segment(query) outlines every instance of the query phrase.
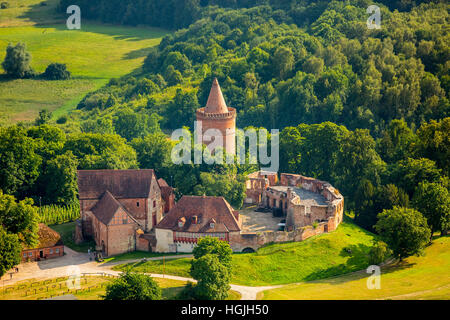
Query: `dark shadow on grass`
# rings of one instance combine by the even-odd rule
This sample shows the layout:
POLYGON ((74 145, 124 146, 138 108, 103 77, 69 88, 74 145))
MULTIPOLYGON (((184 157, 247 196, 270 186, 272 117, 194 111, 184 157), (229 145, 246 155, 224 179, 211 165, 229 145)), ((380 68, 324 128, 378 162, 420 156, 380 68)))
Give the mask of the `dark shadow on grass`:
MULTIPOLYGON (((306 277, 305 276, 305 281, 316 281, 325 282, 331 284, 339 284, 360 279, 369 277, 372 273, 367 273, 365 269, 369 266, 368 257, 370 246, 369 246, 363 244, 351 245, 341 249, 340 256, 344 257, 348 257, 347 263, 323 269, 313 272, 306 277)), ((401 261, 381 267, 381 273, 385 274, 413 267, 416 263, 410 263, 405 261, 401 261)))
MULTIPOLYGON (((96 21, 84 19, 82 14, 81 26, 81 30, 69 30, 72 32, 90 32, 108 35, 113 37, 117 40, 137 41, 161 38, 170 31, 151 27, 143 27, 135 28, 131 26, 116 25, 103 23, 100 21, 96 21), (139 33, 135 31, 139 29, 139 33)), ((54 28, 61 31, 68 31, 66 21, 69 15, 65 14, 65 10, 58 10, 59 0, 47 0, 37 4, 29 6, 29 10, 22 14, 19 18, 35 23, 37 28, 54 28), (40 3, 45 3, 48 4, 44 6, 40 3)), ((139 55, 139 53, 135 53, 135 55, 139 55)))
POLYGON ((184 288, 184 286, 181 286, 177 287, 161 288, 163 300, 178 300, 178 296, 184 288))
POLYGON ((57 11, 59 4, 59 0, 44 0, 36 4, 29 6, 29 10, 25 12, 20 16, 18 18, 34 23, 38 25, 52 23, 52 24, 60 22, 65 24, 65 19, 64 15, 57 11))

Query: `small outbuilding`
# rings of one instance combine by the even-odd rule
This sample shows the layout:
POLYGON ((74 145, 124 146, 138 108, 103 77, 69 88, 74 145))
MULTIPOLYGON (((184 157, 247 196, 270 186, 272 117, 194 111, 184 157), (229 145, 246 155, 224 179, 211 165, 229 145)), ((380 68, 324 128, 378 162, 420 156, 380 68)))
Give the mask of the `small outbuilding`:
POLYGON ((24 248, 22 251, 22 262, 33 261, 39 261, 51 258, 59 257, 64 255, 64 246, 60 234, 43 223, 39 224, 38 239, 38 243, 35 247, 31 248, 24 248))

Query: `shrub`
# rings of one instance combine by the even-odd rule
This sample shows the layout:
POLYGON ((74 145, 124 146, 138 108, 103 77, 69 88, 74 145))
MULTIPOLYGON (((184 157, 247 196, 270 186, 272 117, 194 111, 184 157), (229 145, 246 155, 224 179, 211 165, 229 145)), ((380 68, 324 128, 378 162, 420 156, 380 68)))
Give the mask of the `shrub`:
POLYGON ((68 119, 67 116, 63 116, 59 117, 56 121, 57 124, 64 124, 66 123, 68 119))
POLYGON ((69 71, 67 71, 67 68, 65 64, 55 63, 53 63, 48 66, 43 74, 43 77, 48 80, 65 80, 70 79, 71 75, 69 71))
POLYGON ((39 116, 36 118, 35 123, 37 126, 42 125, 48 123, 48 120, 49 122, 52 116, 52 113, 46 109, 44 109, 39 112, 39 116))
POLYGON ((104 297, 105 300, 136 300, 140 301, 155 300, 161 300, 162 296, 161 290, 157 283, 149 276, 141 274, 127 272, 120 275, 120 277, 107 286, 106 293, 104 297))
POLYGON ((3 2, 0 4, 0 8, 2 9, 6 9, 10 7, 10 4, 7 2, 3 2))

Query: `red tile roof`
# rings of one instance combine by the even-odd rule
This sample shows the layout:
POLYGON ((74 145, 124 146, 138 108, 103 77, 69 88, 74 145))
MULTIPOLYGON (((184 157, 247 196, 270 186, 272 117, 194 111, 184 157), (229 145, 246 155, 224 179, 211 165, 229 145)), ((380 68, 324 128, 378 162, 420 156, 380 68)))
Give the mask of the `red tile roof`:
POLYGON ((215 78, 213 82, 212 86, 206 106, 204 110, 205 113, 228 113, 228 109, 225 101, 219 84, 217 78, 215 78))
POLYGON ((169 229, 173 231, 186 232, 199 232, 203 233, 214 232, 231 232, 240 231, 239 223, 233 213, 234 211, 227 201, 222 197, 190 196, 183 196, 156 227, 162 229, 169 229), (185 223, 181 228, 179 226, 177 221, 185 219, 185 223), (193 216, 197 216, 198 221, 197 225, 193 223, 193 216), (210 223, 214 218, 214 228, 210 228, 210 223))
POLYGON ((154 170, 148 169, 150 170, 78 170, 78 183, 79 199, 98 199, 104 194, 106 190, 110 191, 114 197, 118 199, 129 198, 148 198, 150 194, 150 189, 152 178, 154 174, 154 170))
POLYGON ((169 186, 166 181, 162 178, 160 178, 159 180, 158 178, 158 183, 160 187, 169 187, 169 186))

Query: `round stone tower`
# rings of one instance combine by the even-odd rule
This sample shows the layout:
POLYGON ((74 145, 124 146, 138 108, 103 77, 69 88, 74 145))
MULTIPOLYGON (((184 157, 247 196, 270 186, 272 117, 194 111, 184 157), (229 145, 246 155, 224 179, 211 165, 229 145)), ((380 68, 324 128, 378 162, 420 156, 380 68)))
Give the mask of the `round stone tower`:
MULTIPOLYGON (((217 79, 216 77, 213 82, 212 86, 206 106, 197 110, 196 114, 197 120, 202 126, 201 135, 198 140, 203 139, 196 142, 204 144, 209 147, 209 144, 215 140, 205 132, 210 129, 218 129, 222 136, 223 142, 223 146, 226 152, 234 155, 236 151, 235 131, 236 125, 236 109, 229 107, 227 107, 217 79)), ((211 148, 209 148, 212 153, 213 151, 211 148)))

